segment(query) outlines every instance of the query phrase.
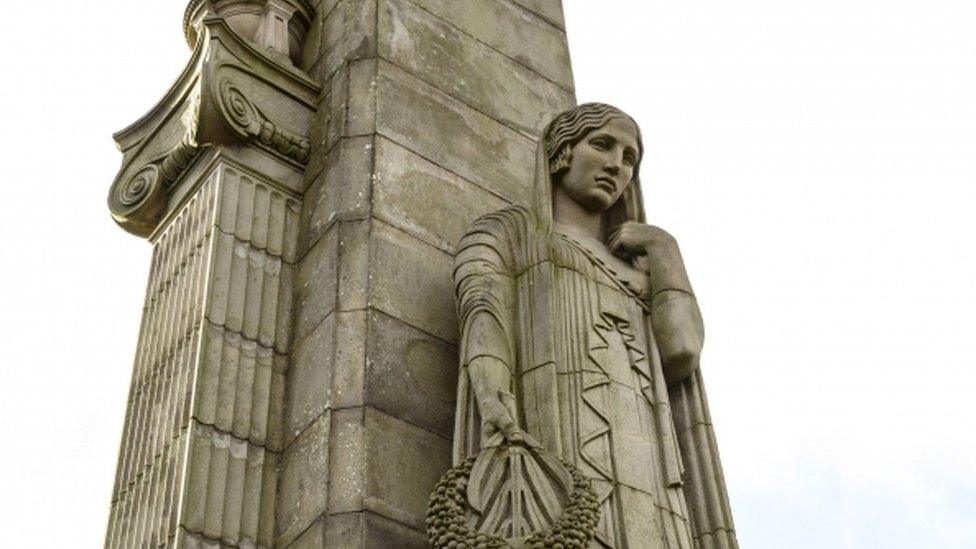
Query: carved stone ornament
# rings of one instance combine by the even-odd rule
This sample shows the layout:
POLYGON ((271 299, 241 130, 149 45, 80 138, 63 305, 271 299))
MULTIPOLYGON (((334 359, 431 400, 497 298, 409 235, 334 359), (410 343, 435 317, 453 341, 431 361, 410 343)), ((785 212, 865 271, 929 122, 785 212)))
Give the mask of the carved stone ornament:
POLYGON ((151 232, 165 211, 166 205, 166 198, 175 182, 195 159, 200 150, 195 140, 196 124, 199 115, 200 99, 199 89, 190 94, 189 107, 184 122, 188 129, 182 139, 171 149, 161 156, 146 164, 128 179, 117 180, 110 191, 109 200, 110 211, 117 222, 130 228, 130 232, 151 232))
POLYGON ((219 106, 225 121, 233 127, 241 137, 255 138, 263 145, 273 149, 277 152, 303 164, 307 163, 311 148, 309 140, 303 136, 285 130, 269 120, 244 94, 239 87, 230 78, 220 81, 219 106))
MULTIPOLYGON (((188 172, 205 151, 224 144, 245 142, 300 167, 307 163, 311 147, 307 137, 320 87, 271 46, 266 47, 238 33, 248 31, 246 14, 254 14, 257 9, 275 21, 302 21, 312 13, 305 2, 286 3, 282 0, 264 2, 192 1, 187 16, 193 30, 194 53, 186 69, 162 101, 140 120, 114 137, 124 154, 123 165, 109 193, 108 204, 114 220, 126 230, 140 236, 151 235, 173 206, 169 200, 188 172)), ((277 34, 280 46, 282 34, 269 27, 268 33, 277 34)))
POLYGON ((239 36, 287 57, 294 63, 300 57, 302 45, 311 27, 314 14, 314 6, 306 0, 191 0, 185 12, 183 27, 187 42, 191 48, 195 48, 200 32, 201 22, 207 17, 217 16, 225 21, 239 36))
POLYGON ((590 103, 568 110, 553 119, 539 145, 533 205, 509 207, 476 220, 457 246, 454 275, 461 324, 459 381, 454 440, 454 466, 438 485, 429 505, 427 528, 429 541, 438 549, 496 547, 639 549, 737 547, 699 366, 703 335, 700 313, 675 240, 663 230, 645 223, 639 175, 643 146, 638 126, 628 115, 609 105, 590 103))
POLYGON ((486 450, 451 469, 437 485, 431 499, 426 522, 429 541, 436 547, 508 548, 539 547, 586 548, 594 536, 599 516, 597 497, 585 475, 569 463, 561 462, 528 437, 525 442, 509 443, 498 433, 486 450))

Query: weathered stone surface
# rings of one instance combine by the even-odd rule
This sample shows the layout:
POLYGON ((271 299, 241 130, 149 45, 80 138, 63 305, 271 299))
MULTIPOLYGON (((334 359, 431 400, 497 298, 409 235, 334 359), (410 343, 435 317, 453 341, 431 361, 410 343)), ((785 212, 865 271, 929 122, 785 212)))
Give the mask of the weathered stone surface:
POLYGON ((425 536, 418 531, 368 511, 348 513, 328 516, 326 522, 323 546, 330 549, 428 549, 425 536))
POLYGON ((312 0, 316 5, 316 13, 322 17, 323 19, 329 16, 341 0, 312 0))
POLYGON ((457 370, 457 351, 456 347, 377 311, 372 311, 369 316, 368 357, 366 385, 369 404, 394 416, 442 435, 446 438, 452 437, 455 409, 457 370))
POLYGON ((324 523, 325 519, 323 515, 314 522, 296 539, 292 543, 285 548, 288 549, 321 549, 326 548, 324 535, 325 529, 324 523))
POLYGON ((367 407, 365 411, 366 508, 377 513, 418 530, 422 530, 429 495, 439 477, 450 467, 451 453, 450 444, 448 440, 377 410, 367 407))
POLYGON ((330 490, 328 506, 330 514, 361 511, 366 493, 365 478, 368 473, 367 460, 367 450, 364 437, 365 426, 364 407, 334 410, 332 421, 332 436, 330 447, 332 454, 329 466, 329 476, 330 490))
POLYGON ((336 341, 336 352, 332 385, 331 403, 333 407, 338 409, 363 406, 365 394, 365 379, 367 367, 367 312, 361 311, 337 312, 336 341))
POLYGON ((434 246, 451 253, 464 231, 477 217, 505 206, 505 201, 422 157, 380 136, 376 141, 374 196, 374 213, 377 217, 434 246))
POLYGON ((329 496, 329 474, 331 418, 327 410, 307 429, 294 442, 285 452, 282 458, 282 468, 279 489, 279 501, 276 546, 285 547, 294 540, 326 510, 329 496))
POLYGON ((321 48, 322 33, 324 21, 324 17, 317 14, 313 20, 307 36, 305 46, 299 59, 297 65, 300 69, 309 73, 313 65, 318 61, 321 48))
POLYGON ((510 0, 516 4, 523 7, 554 25, 560 28, 565 28, 565 23, 563 15, 562 0, 510 0))
POLYGON ((310 185, 320 174, 324 167, 328 166, 329 154, 336 143, 343 134, 348 106, 348 65, 344 65, 324 84, 322 95, 317 103, 318 115, 310 130, 309 141, 311 149, 311 155, 304 175, 306 182, 310 185))
POLYGON ((234 434, 238 438, 260 446, 268 446, 272 449, 280 426, 275 422, 280 418, 282 401, 276 390, 282 374, 274 369, 275 356, 273 351, 215 325, 205 321, 198 361, 198 372, 195 390, 198 396, 195 402, 194 417, 200 422, 234 434))
POLYGON ((210 427, 194 423, 191 427, 191 447, 187 469, 187 479, 180 522, 190 532, 234 544, 248 542, 255 544, 267 545, 273 542, 273 521, 276 501, 275 488, 277 481, 278 455, 210 427))
POLYGON ((315 7, 315 16, 311 27, 306 37, 304 49, 298 63, 298 67, 309 73, 313 73, 313 69, 322 56, 327 52, 324 41, 325 29, 325 23, 333 14, 334 10, 341 0, 310 0, 315 7))
POLYGON ((378 51, 381 56, 483 113, 512 127, 534 136, 541 134, 546 123, 557 113, 574 104, 573 94, 486 45, 419 8, 408 0, 382 0, 379 12, 378 51))
POLYGON ((348 83, 349 89, 356 92, 350 95, 344 136, 359 136, 374 133, 376 125, 376 97, 375 82, 378 60, 375 58, 349 62, 348 83))
POLYGON ((568 90, 572 90, 574 86, 566 36, 564 32, 506 0, 469 0, 461 3, 456 0, 411 0, 412 2, 510 58, 515 60, 568 90))
POLYGON ((333 516, 369 510, 416 529, 421 529, 429 492, 436 480, 450 464, 450 445, 447 439, 367 406, 359 408, 338 409, 332 412, 332 433, 329 451, 331 455, 328 473, 329 494, 326 536, 335 535, 336 519, 351 534, 358 528, 351 523, 349 518, 337 519, 333 516))
POLYGON ((376 222, 373 227, 370 274, 371 288, 371 304, 383 312, 447 341, 457 341, 457 319, 454 313, 453 286, 451 279, 452 260, 450 256, 382 222, 376 222))
POLYGON ((322 81, 328 80, 335 71, 344 63, 350 60, 366 58, 375 55, 376 47, 376 0, 341 0, 329 13, 325 18, 321 34, 321 57, 312 66, 311 73, 322 81))
POLYGON ((310 423, 321 415, 329 405, 335 352, 335 314, 330 314, 310 333, 296 344, 287 376, 286 409, 284 436, 284 442, 287 447, 310 423))
POLYGON ((426 537, 417 530, 409 528, 399 523, 373 513, 366 512, 364 516, 365 541, 363 546, 367 549, 428 549, 426 537))
POLYGON ((327 156, 342 137, 360 137, 372 134, 375 130, 375 81, 377 60, 374 56, 363 59, 346 61, 338 68, 325 85, 323 95, 318 104, 319 116, 311 131, 310 142, 315 152, 310 160, 306 174, 309 180, 315 180, 325 166, 329 165, 327 156))
POLYGON ((364 547, 364 536, 365 512, 348 512, 328 516, 325 522, 325 529, 323 542, 325 547, 359 549, 364 547))
POLYGON ((293 339, 296 343, 311 331, 329 314, 334 310, 336 303, 336 289, 338 253, 338 228, 333 224, 322 237, 313 244, 310 250, 300 261, 297 268, 295 286, 295 311, 293 339))
POLYGON ((369 299, 370 269, 369 270, 371 248, 370 239, 373 222, 368 220, 355 220, 346 222, 341 222, 339 226, 339 255, 337 301, 338 308, 343 311, 359 310, 366 307, 369 299))
POLYGON ((394 66, 382 61, 378 64, 377 89, 377 130, 380 134, 470 181, 514 203, 528 203, 535 162, 535 145, 534 141, 462 103, 394 66))
POLYGON ((305 197, 302 224, 301 250, 307 250, 339 219, 363 219, 369 215, 370 207, 370 188, 373 153, 373 139, 369 136, 343 139, 329 151, 325 167, 308 187, 305 197))

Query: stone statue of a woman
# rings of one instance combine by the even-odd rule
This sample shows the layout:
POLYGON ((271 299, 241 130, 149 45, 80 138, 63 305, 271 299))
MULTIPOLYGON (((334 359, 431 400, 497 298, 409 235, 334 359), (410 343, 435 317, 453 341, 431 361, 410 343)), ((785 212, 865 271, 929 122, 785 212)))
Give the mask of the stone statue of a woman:
POLYGON ((530 441, 587 476, 599 507, 599 521, 589 548, 731 548, 737 545, 698 365, 703 336, 701 316, 675 240, 663 230, 645 223, 638 174, 643 151, 639 129, 631 117, 611 106, 591 102, 560 114, 549 126, 539 149, 533 208, 512 207, 482 217, 473 224, 458 246, 454 274, 462 328, 460 380, 455 435, 455 465, 480 453, 488 440, 530 441))

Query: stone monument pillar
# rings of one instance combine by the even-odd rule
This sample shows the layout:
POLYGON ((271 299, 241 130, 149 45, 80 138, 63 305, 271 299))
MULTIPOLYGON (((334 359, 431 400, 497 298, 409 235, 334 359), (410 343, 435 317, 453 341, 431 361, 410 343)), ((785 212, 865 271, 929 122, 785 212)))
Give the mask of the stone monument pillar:
POLYGON ((531 199, 535 147, 546 122, 575 102, 560 0, 193 0, 187 9, 184 30, 193 53, 186 69, 156 108, 116 136, 124 162, 110 193, 109 208, 119 226, 153 244, 153 256, 105 547, 426 548, 423 524, 429 493, 450 465, 457 377, 458 335, 451 271, 454 246, 472 221, 482 214, 531 199))

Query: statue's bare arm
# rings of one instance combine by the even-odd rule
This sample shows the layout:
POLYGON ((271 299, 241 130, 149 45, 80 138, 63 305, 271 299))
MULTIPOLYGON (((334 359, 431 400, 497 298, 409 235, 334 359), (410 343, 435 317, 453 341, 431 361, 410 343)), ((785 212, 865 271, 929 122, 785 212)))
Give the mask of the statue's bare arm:
POLYGON ((638 262, 647 273, 650 280, 651 304, 651 319, 663 366, 666 381, 671 384, 682 381, 688 377, 698 368, 704 336, 703 322, 698 304, 693 292, 677 242, 669 233, 655 226, 634 222, 629 222, 621 225, 608 239, 608 247, 615 253, 636 258, 638 262))

